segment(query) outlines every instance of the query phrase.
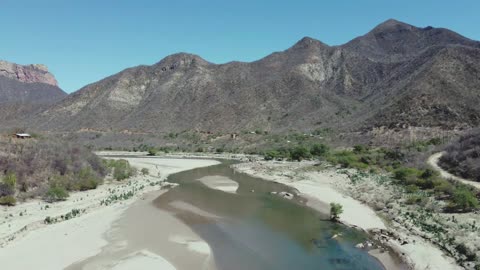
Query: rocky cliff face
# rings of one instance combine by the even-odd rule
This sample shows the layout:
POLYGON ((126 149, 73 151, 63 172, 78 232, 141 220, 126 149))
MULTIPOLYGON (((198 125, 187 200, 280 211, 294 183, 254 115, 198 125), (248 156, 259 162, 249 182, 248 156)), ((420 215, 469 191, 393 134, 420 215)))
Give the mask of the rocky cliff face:
POLYGON ((20 122, 27 118, 33 118, 35 114, 47 108, 52 104, 64 98, 67 94, 59 88, 53 75, 49 73, 47 68, 43 65, 34 65, 24 66, 3 61, 0 61, 0 129, 8 128, 8 126, 13 126, 24 125, 20 122))
POLYGON ((24 83, 42 83, 54 86, 59 86, 54 76, 50 73, 45 65, 39 64, 26 65, 26 66, 8 62, 0 60, 0 75, 8 78, 17 80, 24 83))

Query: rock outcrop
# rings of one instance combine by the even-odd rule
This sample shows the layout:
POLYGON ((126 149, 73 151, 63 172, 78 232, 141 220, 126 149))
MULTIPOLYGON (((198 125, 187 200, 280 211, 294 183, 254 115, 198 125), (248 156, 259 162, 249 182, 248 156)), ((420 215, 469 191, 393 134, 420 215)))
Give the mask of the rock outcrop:
POLYGON ((21 65, 5 61, 0 60, 0 75, 5 77, 17 80, 24 83, 41 83, 48 84, 54 86, 58 86, 57 80, 55 78, 48 70, 47 66, 41 64, 21 65))

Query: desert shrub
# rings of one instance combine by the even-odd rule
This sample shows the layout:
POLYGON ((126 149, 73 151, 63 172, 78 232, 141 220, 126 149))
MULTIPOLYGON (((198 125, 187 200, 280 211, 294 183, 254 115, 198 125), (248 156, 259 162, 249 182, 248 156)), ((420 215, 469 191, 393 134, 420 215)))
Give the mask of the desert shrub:
MULTIPOLYGON (((16 181, 16 176, 14 173, 8 172, 2 179, 0 183, 0 197, 13 197, 15 193, 16 181)), ((7 201, 10 199, 6 199, 7 201)))
POLYGON ((264 159, 268 161, 269 160, 271 160, 276 159, 280 157, 280 153, 278 151, 274 150, 270 150, 266 152, 264 156, 264 159))
POLYGON ((369 149, 367 146, 363 145, 355 145, 353 149, 353 152, 357 154, 367 153, 369 149))
POLYGON ((328 154, 329 150, 329 147, 324 144, 313 144, 310 150, 311 155, 316 156, 322 157, 328 154))
POLYGON ((397 148, 393 149, 389 149, 383 148, 382 151, 384 155, 384 158, 390 160, 390 161, 394 161, 402 163, 405 162, 406 155, 403 153, 401 149, 397 148))
POLYGON ((13 206, 16 204, 16 200, 15 197, 14 197, 10 195, 6 196, 4 196, 0 197, 0 205, 13 206))
POLYGON ((464 243, 459 243, 455 248, 456 251, 461 254, 466 256, 468 262, 469 261, 475 261, 477 257, 475 253, 470 250, 464 243))
POLYGON ((141 170, 141 174, 145 176, 145 175, 149 175, 149 171, 148 168, 142 168, 141 170))
POLYGON ((17 182, 17 178, 15 174, 11 172, 9 172, 4 176, 3 181, 3 183, 13 189, 15 189, 16 184, 17 182))
POLYGON ((51 186, 46 193, 44 197, 44 200, 48 202, 53 203, 51 202, 63 201, 67 199, 69 195, 67 190, 63 187, 61 186, 51 186))
POLYGON ((421 196, 417 195, 413 195, 408 197, 405 203, 408 205, 419 204, 421 202, 422 198, 421 196))
POLYGON ((412 181, 412 178, 415 179, 420 176, 422 172, 419 170, 415 168, 406 167, 402 167, 395 170, 393 176, 395 179, 408 183, 412 181))
POLYGON ((475 181, 480 181, 480 128, 462 136, 456 141, 447 146, 445 150, 446 153, 441 157, 439 164, 448 171, 456 175, 475 181))
POLYGON ((290 156, 292 160, 300 161, 306 159, 310 159, 311 157, 310 151, 305 147, 303 146, 297 146, 290 151, 290 156))
POLYGON ((80 170, 75 176, 74 184, 72 188, 74 190, 78 190, 82 191, 86 190, 95 189, 101 183, 102 179, 89 167, 85 167, 81 169, 80 170))
POLYGON ((419 187, 415 185, 410 185, 406 186, 406 192, 409 193, 415 193, 419 191, 419 187))
POLYGON ((463 187, 460 187, 455 190, 452 198, 450 207, 458 211, 469 211, 473 209, 478 209, 479 205, 478 199, 476 198, 474 193, 469 189, 465 187, 461 186, 463 187))
POLYGON ((51 224, 55 222, 55 219, 54 219, 49 216, 48 216, 44 219, 44 223, 48 225, 49 224, 51 224))
POLYGON ((137 173, 136 172, 135 168, 131 167, 128 161, 126 160, 121 159, 119 160, 110 160, 108 161, 108 165, 113 171, 113 178, 119 181, 129 178, 135 175, 137 173))
POLYGON ((152 147, 153 148, 149 148, 148 151, 148 156, 156 156, 158 151, 154 148, 152 147))
POLYGON ((455 187, 449 182, 450 181, 437 179, 437 182, 434 189, 436 193, 442 193, 451 196, 453 195, 455 191, 455 187))
POLYGON ((426 169, 421 173, 420 177, 424 179, 430 179, 434 177, 438 177, 439 175, 439 173, 438 172, 428 168, 426 169))
POLYGON ((367 169, 368 165, 360 161, 360 157, 351 151, 341 151, 332 154, 327 157, 327 161, 328 161, 334 164, 338 164, 345 168, 367 169))
POLYGON ((8 196, 13 195, 15 194, 15 190, 9 185, 4 183, 0 183, 0 197, 4 196, 8 196))

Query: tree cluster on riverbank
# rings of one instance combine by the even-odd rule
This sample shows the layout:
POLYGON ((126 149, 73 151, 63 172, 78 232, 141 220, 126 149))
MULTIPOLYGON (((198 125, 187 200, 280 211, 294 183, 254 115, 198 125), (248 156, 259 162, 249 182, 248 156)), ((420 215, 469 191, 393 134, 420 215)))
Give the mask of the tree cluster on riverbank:
POLYGON ((82 191, 96 188, 108 173, 112 172, 117 180, 122 180, 134 174, 135 170, 125 161, 103 161, 87 148, 60 141, 37 139, 28 141, 17 142, 13 141, 0 142, 0 204, 7 205, 14 205, 18 199, 40 197, 51 202, 67 199, 69 191, 82 191))

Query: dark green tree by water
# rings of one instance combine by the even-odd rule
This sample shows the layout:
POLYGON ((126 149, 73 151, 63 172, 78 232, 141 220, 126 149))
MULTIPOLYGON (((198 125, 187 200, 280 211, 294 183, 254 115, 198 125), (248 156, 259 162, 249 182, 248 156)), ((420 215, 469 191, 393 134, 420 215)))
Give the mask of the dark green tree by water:
POLYGON ((338 220, 340 216, 343 212, 343 207, 342 205, 338 203, 332 203, 334 202, 330 203, 330 219, 333 221, 338 221, 338 220))

